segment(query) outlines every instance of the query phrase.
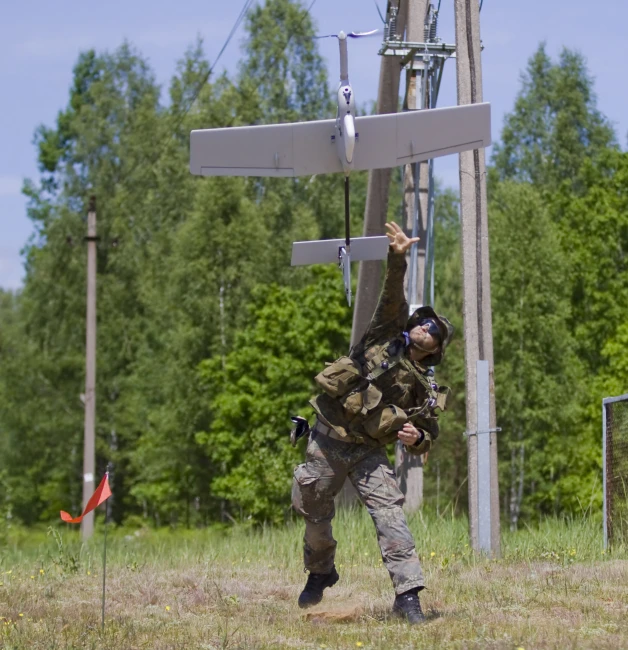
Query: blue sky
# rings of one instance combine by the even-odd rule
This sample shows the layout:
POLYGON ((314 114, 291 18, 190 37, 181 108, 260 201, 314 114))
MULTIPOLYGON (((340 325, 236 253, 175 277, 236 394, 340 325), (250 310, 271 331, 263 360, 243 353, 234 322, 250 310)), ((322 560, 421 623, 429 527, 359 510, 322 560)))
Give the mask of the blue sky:
MULTIPOLYGON (((148 58, 159 81, 165 88, 183 51, 200 35, 204 38, 207 55, 213 61, 245 0, 186 0, 176 3, 159 0, 110 0, 106 3, 64 0, 55 3, 31 0, 1 4, 0 13, 0 82, 1 94, 0 147, 0 288, 18 288, 22 282, 23 266, 20 251, 33 230, 20 191, 23 178, 37 178, 36 153, 31 140, 38 124, 53 125, 57 112, 66 105, 73 66, 80 51, 94 46, 97 50, 114 49, 126 38, 148 58)), ((484 99, 493 104, 493 139, 499 139, 504 114, 512 109, 522 69, 541 41, 546 41, 549 54, 555 57, 563 46, 578 50, 586 57, 590 72, 594 76, 599 108, 615 125, 620 142, 625 146, 628 129, 628 90, 624 66, 628 56, 628 1, 618 0, 594 3, 589 0, 484 0, 481 17, 484 99)), ((311 12, 321 33, 368 29, 381 26, 373 0, 316 0, 311 12)), ((379 67, 377 38, 350 42, 350 77, 359 103, 376 98, 379 67)), ((439 99, 439 106, 455 105, 455 62, 448 62, 439 99)), ((454 42, 453 0, 442 0, 439 33, 446 42, 454 42)), ((436 162, 436 173, 446 185, 457 186, 457 156, 449 156, 436 162)), ((337 81, 337 43, 332 39, 320 40, 321 51, 328 63, 332 85, 337 81)), ((234 70, 244 33, 240 29, 223 56, 218 68, 234 70)))

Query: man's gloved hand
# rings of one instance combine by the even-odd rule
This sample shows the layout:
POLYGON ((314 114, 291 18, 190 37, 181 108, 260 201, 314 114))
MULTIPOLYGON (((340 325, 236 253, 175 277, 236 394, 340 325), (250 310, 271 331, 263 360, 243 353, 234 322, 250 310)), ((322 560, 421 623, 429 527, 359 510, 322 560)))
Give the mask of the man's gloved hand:
POLYGON ((404 444, 410 446, 417 445, 421 443, 425 437, 424 432, 418 429, 410 422, 406 422, 403 427, 398 433, 398 439, 404 444))

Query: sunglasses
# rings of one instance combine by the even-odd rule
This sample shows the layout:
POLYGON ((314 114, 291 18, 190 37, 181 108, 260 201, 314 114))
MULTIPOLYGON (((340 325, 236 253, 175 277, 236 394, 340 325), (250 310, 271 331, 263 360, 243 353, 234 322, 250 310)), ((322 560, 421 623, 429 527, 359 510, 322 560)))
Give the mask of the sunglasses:
POLYGON ((427 323, 429 325, 428 332, 433 337, 440 343, 442 343, 442 337, 440 329, 434 319, 426 318, 422 319, 418 322, 418 326, 423 326, 427 323))

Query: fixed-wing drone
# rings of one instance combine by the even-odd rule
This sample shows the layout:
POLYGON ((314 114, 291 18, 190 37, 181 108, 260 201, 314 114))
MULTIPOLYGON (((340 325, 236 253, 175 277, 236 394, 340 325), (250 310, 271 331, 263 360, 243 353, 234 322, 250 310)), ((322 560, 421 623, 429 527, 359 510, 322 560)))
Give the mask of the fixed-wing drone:
POLYGON ((339 239, 293 243, 291 266, 319 263, 338 262, 342 271, 347 302, 351 305, 350 262, 355 261, 386 259, 389 239, 385 236, 351 238, 349 223, 349 175, 352 170, 388 168, 488 146, 490 142, 490 104, 486 103, 388 114, 356 117, 354 95, 348 76, 347 34, 341 31, 337 36, 340 50, 340 82, 337 93, 337 114, 335 119, 269 125, 193 130, 190 137, 190 170, 192 174, 207 176, 241 176, 284 177, 309 176, 324 173, 344 172, 345 178, 345 239, 339 239))

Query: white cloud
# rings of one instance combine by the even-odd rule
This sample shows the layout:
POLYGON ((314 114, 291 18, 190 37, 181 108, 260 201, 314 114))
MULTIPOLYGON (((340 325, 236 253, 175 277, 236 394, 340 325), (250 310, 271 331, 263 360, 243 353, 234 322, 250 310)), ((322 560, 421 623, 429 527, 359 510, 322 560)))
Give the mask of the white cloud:
POLYGON ((20 195, 23 182, 23 179, 17 176, 0 176, 0 196, 13 196, 20 195))

